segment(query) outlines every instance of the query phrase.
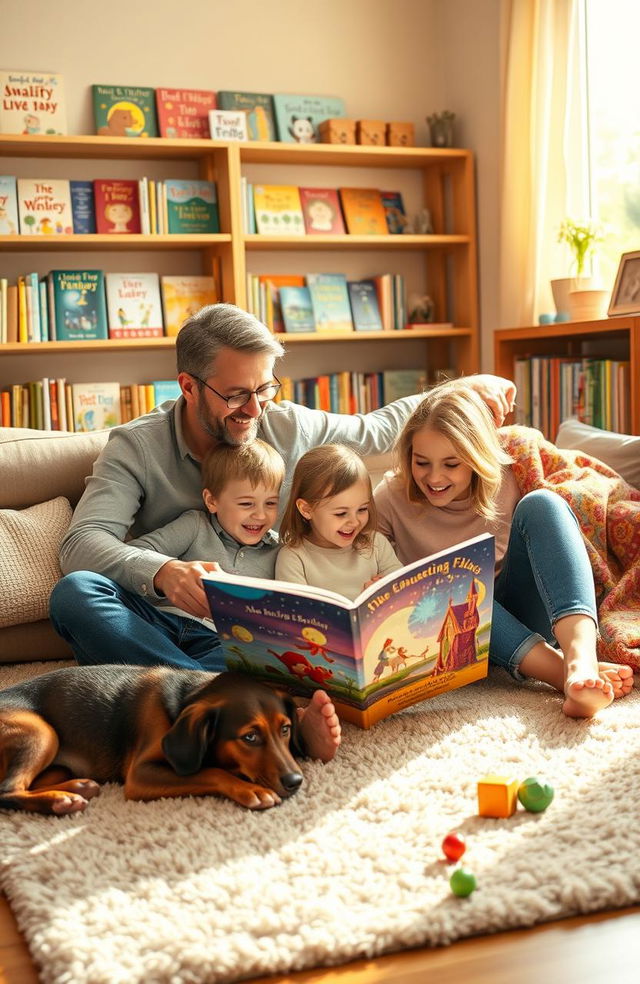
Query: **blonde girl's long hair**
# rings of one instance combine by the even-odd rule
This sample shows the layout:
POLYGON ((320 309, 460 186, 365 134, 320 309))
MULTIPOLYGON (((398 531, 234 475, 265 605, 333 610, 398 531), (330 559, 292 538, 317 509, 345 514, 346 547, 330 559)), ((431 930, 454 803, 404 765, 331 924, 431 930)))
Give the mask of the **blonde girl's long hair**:
POLYGON ((367 523, 354 540, 353 547, 361 552, 372 547, 372 535, 376 528, 377 519, 372 497, 371 481, 364 462, 357 452, 346 446, 337 444, 326 444, 312 448, 299 459, 295 468, 289 498, 280 527, 280 540, 288 546, 298 546, 309 533, 311 528, 309 521, 302 516, 296 504, 298 499, 303 499, 313 508, 324 499, 338 495, 359 481, 364 481, 368 490, 369 500, 369 515, 367 523))
POLYGON ((428 428, 447 438, 453 444, 457 457, 473 471, 470 491, 472 506, 479 515, 492 522, 496 517, 495 499, 501 486, 503 466, 511 464, 513 460, 503 451, 491 412, 480 396, 464 380, 442 382, 432 388, 405 424, 394 449, 396 475, 400 478, 409 501, 421 503, 425 497, 412 476, 412 453, 414 437, 422 428, 428 428))

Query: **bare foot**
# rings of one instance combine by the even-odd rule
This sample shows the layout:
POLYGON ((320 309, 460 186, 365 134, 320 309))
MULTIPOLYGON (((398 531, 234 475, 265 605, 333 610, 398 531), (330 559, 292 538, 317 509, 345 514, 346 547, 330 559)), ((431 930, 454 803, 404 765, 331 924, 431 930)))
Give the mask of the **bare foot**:
POLYGON ((312 758, 327 762, 334 757, 341 740, 341 726, 334 705, 325 691, 317 690, 313 694, 309 704, 303 708, 298 708, 298 715, 301 733, 308 755, 312 758))
POLYGON ((599 676, 592 678, 584 678, 576 673, 567 678, 564 689, 566 698, 563 705, 563 712, 569 717, 591 718, 600 710, 609 705, 614 700, 613 687, 611 683, 599 676))
POLYGON ((634 685, 634 677, 632 667, 625 664, 619 664, 608 662, 598 662, 599 674, 612 685, 614 698, 619 698, 625 696, 630 693, 634 685))

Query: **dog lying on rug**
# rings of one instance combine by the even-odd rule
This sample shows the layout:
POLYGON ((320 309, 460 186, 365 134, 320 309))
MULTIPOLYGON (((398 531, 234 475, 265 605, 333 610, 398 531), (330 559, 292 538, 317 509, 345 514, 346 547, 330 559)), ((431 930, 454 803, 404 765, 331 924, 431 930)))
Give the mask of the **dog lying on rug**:
POLYGON ((269 809, 297 791, 304 780, 293 757, 305 755, 297 730, 296 708, 291 698, 243 674, 227 672, 218 675, 197 671, 105 665, 61 668, 0 691, 0 808, 62 815, 84 810, 104 782, 123 782, 126 798, 143 800, 192 795, 222 795, 250 809, 269 809))

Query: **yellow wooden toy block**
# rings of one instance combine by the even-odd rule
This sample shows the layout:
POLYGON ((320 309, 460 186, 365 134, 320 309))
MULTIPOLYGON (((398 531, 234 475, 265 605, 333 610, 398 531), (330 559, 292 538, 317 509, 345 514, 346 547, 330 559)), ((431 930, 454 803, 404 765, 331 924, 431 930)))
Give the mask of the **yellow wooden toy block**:
POLYGON ((517 793, 519 784, 518 780, 507 777, 492 775, 487 775, 478 781, 478 814, 485 817, 504 818, 510 817, 515 813, 517 806, 517 793))

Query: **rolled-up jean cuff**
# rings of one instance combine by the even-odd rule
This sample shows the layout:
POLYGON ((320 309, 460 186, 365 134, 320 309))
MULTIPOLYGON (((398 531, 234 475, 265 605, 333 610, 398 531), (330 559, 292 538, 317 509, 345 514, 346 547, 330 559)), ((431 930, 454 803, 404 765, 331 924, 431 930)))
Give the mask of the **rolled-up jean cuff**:
POLYGON ((558 621, 565 617, 575 615, 585 615, 591 618, 594 622, 597 630, 598 628, 598 619, 597 612, 593 609, 588 608, 583 605, 576 605, 560 612, 554 614, 554 620, 552 626, 552 632, 554 629, 558 621))
POLYGON ((534 632, 525 639, 518 647, 512 655, 507 666, 508 671, 517 681, 522 682, 529 678, 520 672, 519 667, 523 659, 533 647, 535 645, 540 642, 546 642, 543 636, 534 632))

